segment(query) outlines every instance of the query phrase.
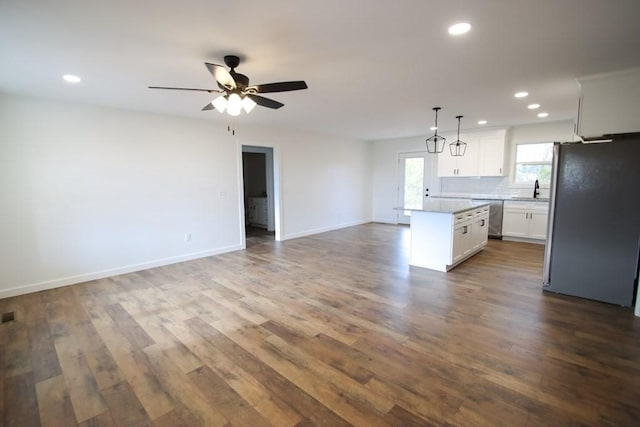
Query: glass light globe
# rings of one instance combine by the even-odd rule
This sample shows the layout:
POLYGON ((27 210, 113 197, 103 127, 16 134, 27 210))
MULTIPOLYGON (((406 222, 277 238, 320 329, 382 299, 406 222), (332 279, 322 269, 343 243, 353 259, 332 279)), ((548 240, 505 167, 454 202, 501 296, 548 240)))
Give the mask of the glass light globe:
POLYGON ((229 115, 236 116, 240 114, 242 107, 242 101, 239 95, 234 93, 229 96, 228 101, 227 108, 227 112, 229 115))
POLYGON ((224 112, 227 106, 227 100, 224 96, 220 96, 213 101, 212 102, 213 107, 221 113, 223 113, 224 112))
POLYGON ((250 98, 245 96, 242 100, 243 109, 244 109, 246 113, 250 113, 252 110, 257 104, 250 98))

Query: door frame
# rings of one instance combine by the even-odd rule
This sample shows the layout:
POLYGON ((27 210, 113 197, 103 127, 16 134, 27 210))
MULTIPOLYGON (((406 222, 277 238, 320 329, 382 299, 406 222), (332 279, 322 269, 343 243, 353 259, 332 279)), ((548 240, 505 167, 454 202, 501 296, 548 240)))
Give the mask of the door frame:
POLYGON ((242 152, 264 153, 266 170, 267 191, 269 203, 268 216, 268 231, 275 231, 275 241, 281 241, 283 236, 282 217, 281 184, 281 165, 279 148, 273 145, 249 144, 237 143, 238 157, 238 183, 241 242, 242 247, 246 249, 246 239, 244 195, 243 160, 242 152))

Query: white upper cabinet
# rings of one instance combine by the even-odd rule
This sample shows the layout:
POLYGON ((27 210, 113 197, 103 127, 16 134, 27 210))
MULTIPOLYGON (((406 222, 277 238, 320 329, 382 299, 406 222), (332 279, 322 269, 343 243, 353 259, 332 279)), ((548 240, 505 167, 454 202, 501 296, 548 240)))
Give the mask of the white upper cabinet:
POLYGON ((478 147, 479 139, 477 135, 472 135, 460 134, 460 140, 464 141, 467 145, 464 156, 452 156, 450 151, 449 144, 457 141, 457 136, 447 139, 443 153, 438 154, 438 162, 437 164, 438 176, 445 177, 466 177, 478 175, 478 147))
POLYGON ((577 79, 581 90, 581 97, 577 125, 577 134, 584 138, 592 138, 610 134, 640 132, 640 73, 640 69, 622 71, 577 79))
POLYGON ((460 139, 468 144, 464 156, 451 156, 449 149, 449 143, 454 142, 457 138, 457 136, 448 139, 443 153, 438 154, 438 159, 437 168, 439 177, 462 177, 485 176, 505 176, 505 164, 506 130, 500 129, 483 132, 464 134, 460 134, 460 139))
POLYGON ((505 163, 506 130, 500 130, 489 133, 480 136, 479 154, 478 161, 478 176, 506 176, 505 163))

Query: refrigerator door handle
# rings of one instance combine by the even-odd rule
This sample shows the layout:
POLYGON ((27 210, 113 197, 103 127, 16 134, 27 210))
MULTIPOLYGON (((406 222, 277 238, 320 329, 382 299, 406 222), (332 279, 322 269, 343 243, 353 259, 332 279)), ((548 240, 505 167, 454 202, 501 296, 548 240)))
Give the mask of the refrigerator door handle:
POLYGON ((545 247, 543 277, 543 287, 547 287, 550 286, 550 275, 551 267, 550 263, 551 259, 551 254, 553 243, 553 232, 557 187, 556 189, 559 164, 560 149, 561 143, 556 142, 553 147, 552 170, 550 183, 549 206, 549 214, 547 226, 547 239, 545 247))

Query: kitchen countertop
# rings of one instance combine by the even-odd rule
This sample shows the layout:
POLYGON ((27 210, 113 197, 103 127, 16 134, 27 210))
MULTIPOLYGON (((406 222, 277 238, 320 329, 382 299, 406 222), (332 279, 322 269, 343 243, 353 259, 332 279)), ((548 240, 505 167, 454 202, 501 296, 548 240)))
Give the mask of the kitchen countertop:
POLYGON ((470 195, 466 196, 429 196, 435 199, 458 200, 464 199, 465 200, 491 200, 514 201, 544 202, 549 202, 549 198, 544 198, 522 197, 515 196, 485 195, 480 196, 470 195))
POLYGON ((437 213, 454 214, 474 208, 489 205, 485 202, 473 201, 470 199, 437 199, 439 200, 431 199, 425 202, 422 209, 413 209, 395 208, 401 210, 437 213))

